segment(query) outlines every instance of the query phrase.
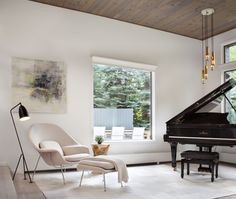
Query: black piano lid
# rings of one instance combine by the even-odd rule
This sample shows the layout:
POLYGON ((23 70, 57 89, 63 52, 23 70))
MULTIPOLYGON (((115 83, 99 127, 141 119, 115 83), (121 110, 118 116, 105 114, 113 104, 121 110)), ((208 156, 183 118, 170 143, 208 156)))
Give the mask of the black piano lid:
POLYGON ((203 107, 219 97, 225 93, 233 88, 236 84, 236 79, 232 78, 231 79, 221 85, 208 94, 203 97, 194 103, 177 115, 165 123, 170 124, 176 124, 181 123, 182 119, 184 119, 186 115, 195 113, 203 107))

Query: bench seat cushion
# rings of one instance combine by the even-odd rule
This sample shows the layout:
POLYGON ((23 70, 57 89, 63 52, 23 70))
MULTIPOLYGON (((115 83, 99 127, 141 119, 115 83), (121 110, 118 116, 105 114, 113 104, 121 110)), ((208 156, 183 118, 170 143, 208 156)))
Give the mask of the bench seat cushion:
POLYGON ((187 159, 197 159, 208 160, 212 160, 219 159, 219 153, 215 152, 198 151, 187 150, 189 151, 185 151, 181 153, 181 157, 187 159))

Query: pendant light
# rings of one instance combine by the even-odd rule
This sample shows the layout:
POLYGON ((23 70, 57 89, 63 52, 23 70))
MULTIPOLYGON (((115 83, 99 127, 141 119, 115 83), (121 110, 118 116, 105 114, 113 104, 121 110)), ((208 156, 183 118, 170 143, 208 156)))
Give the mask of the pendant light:
POLYGON ((209 68, 213 71, 215 68, 215 61, 214 42, 213 38, 214 34, 213 30, 214 20, 213 22, 214 9, 212 8, 208 8, 201 11, 202 17, 202 75, 201 73, 202 79, 202 83, 204 84, 208 78, 208 74, 209 68), (211 43, 210 45, 209 47, 209 43, 211 43), (211 51, 210 49, 211 46, 211 51))

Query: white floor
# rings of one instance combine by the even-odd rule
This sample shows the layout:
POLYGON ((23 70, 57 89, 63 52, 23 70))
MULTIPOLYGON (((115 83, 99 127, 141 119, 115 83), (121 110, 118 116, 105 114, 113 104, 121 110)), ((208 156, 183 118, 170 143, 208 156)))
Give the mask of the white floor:
POLYGON ((209 199, 232 195, 232 194, 236 194, 236 167, 232 167, 227 165, 219 165, 219 177, 212 183, 210 180, 210 173, 198 173, 194 167, 189 176, 185 175, 184 179, 181 179, 180 174, 180 167, 175 171, 168 165, 157 165, 133 167, 128 167, 129 177, 129 181, 122 189, 117 181, 117 173, 111 173, 106 175, 107 189, 106 193, 103 190, 103 183, 101 175, 94 175, 90 173, 85 173, 84 179, 81 187, 79 187, 79 182, 81 173, 77 172, 67 172, 65 175, 66 179, 66 183, 64 186, 62 182, 62 177, 60 173, 55 173, 37 174, 35 177, 35 181, 39 187, 41 189, 48 199, 102 199, 174 199, 209 199))
POLYGON ((9 168, 6 166, 0 166, 0 199, 8 198, 13 199, 17 199, 17 195, 15 189, 11 176, 9 168))

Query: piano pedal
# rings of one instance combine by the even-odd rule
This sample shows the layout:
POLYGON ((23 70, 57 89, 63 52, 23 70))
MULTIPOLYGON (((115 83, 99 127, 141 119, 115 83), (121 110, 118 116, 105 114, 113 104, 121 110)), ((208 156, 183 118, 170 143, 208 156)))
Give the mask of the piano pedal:
POLYGON ((209 167, 205 167, 199 166, 198 171, 201 172, 210 172, 211 174, 211 168, 209 167))

